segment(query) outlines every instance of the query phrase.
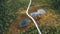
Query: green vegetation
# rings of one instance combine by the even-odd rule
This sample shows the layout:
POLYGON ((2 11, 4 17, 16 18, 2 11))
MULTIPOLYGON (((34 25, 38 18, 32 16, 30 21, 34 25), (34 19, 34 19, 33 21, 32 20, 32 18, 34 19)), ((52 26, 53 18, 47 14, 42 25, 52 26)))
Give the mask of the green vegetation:
MULTIPOLYGON (((21 8, 22 8, 26 9, 28 5, 29 1, 30 0, 0 0, 0 34, 2 34, 9 29, 9 27, 14 19, 17 17, 16 14, 17 11, 21 8)), ((31 7, 37 5, 41 6, 42 7, 47 7, 53 10, 55 11, 53 12, 57 12, 54 14, 60 15, 60 0, 33 0, 32 3, 31 7)), ((58 22, 58 26, 54 25, 55 26, 50 25, 52 26, 47 26, 47 28, 44 28, 44 26, 40 26, 39 24, 39 26, 43 34, 60 34, 60 25, 59 27, 60 23, 59 19, 60 21, 60 16, 56 16, 58 17, 54 20, 57 21, 56 25, 58 22)), ((24 33, 28 34, 26 33, 33 34, 38 34, 37 30, 36 30, 35 26, 33 27, 28 28, 25 32, 20 32, 20 34, 23 33, 21 34, 26 34, 24 33)), ((47 22, 47 21, 48 20, 44 21, 47 22)), ((48 23, 50 23, 49 21, 48 23)), ((52 23, 53 23, 53 22, 52 21, 52 23)))
POLYGON ((16 6, 16 3, 12 1, 2 0, 0 2, 1 2, 0 9, 0 33, 2 34, 2 32, 6 31, 9 26, 11 21, 15 18, 15 15, 14 15, 16 11, 19 6, 16 6))
POLYGON ((19 8, 23 7, 27 7, 23 5, 25 4, 26 5, 28 4, 24 3, 26 2, 25 0, 23 4, 22 2, 19 1, 21 0, 1 0, 0 3, 0 34, 4 33, 3 32, 7 30, 7 29, 10 25, 12 21, 16 18, 16 14, 15 14, 19 8))

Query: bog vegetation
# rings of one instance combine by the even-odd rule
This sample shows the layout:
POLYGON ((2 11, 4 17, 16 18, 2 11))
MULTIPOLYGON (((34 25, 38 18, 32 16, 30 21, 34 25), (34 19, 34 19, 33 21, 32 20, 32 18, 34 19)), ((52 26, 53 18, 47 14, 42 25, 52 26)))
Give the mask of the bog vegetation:
MULTIPOLYGON (((35 5, 35 7, 39 6, 39 8, 46 9, 47 10, 47 14, 45 15, 40 15, 37 17, 35 18, 37 18, 36 20, 38 23, 40 30, 41 28, 42 34, 60 34, 60 0, 32 0, 32 4, 31 7, 33 7, 34 9, 30 8, 31 9, 30 12, 38 8, 35 8, 34 7, 35 5), (38 18, 40 18, 39 16, 41 16, 42 19, 41 20, 41 22, 38 18), (38 20, 39 20, 39 21, 38 22, 38 20)), ((9 30, 9 28, 12 23, 12 21, 14 21, 17 17, 18 16, 23 14, 25 11, 28 5, 29 1, 30 0, 0 0, 0 34, 4 34, 8 31, 6 30, 9 30), (23 13, 21 13, 22 11, 23 13)), ((35 26, 33 26, 31 27, 26 30, 22 32, 18 32, 18 34, 28 34, 26 33, 31 34, 38 34, 38 33, 35 26)))

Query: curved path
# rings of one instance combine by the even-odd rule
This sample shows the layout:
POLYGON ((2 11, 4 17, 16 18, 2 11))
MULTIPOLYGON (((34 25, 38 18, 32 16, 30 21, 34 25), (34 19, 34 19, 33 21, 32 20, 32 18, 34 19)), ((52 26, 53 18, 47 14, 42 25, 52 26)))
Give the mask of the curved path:
POLYGON ((31 18, 35 25, 39 33, 40 34, 42 34, 36 22, 33 18, 34 17, 31 17, 28 13, 28 11, 30 7, 32 1, 30 0, 28 7, 26 11, 26 13, 29 18, 31 18))

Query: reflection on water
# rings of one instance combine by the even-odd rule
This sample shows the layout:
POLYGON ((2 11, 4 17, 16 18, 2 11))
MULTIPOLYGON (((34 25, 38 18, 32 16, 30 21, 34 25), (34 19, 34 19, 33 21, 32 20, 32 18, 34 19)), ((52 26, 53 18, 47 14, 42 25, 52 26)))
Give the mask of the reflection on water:
POLYGON ((31 20, 27 19, 22 19, 24 20, 20 21, 19 26, 22 27, 26 26, 30 21, 31 23, 31 20))
MULTIPOLYGON (((37 10, 37 12, 34 12, 30 14, 32 17, 37 16, 40 14, 45 14, 46 13, 45 10, 41 9, 37 10)), ((20 27, 23 27, 27 25, 27 23, 31 22, 31 20, 27 19, 23 19, 19 24, 20 27)))
POLYGON ((30 14, 30 15, 34 17, 34 16, 38 16, 40 14, 45 14, 46 13, 45 10, 41 9, 37 10, 37 12, 34 12, 30 14))

